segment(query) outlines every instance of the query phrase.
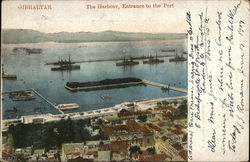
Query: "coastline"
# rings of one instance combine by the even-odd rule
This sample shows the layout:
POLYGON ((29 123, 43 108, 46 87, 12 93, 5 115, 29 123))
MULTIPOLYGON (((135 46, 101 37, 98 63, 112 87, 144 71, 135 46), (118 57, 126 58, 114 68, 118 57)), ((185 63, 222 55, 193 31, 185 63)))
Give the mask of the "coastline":
POLYGON ((148 109, 148 106, 151 106, 156 104, 157 102, 165 100, 179 100, 186 99, 188 95, 183 96, 169 97, 163 98, 151 99, 137 100, 128 102, 124 102, 120 104, 118 104, 112 107, 98 109, 96 110, 84 111, 71 113, 67 113, 54 115, 49 113, 47 114, 41 114, 22 116, 17 119, 5 119, 1 122, 3 122, 2 129, 3 132, 8 130, 9 125, 10 125, 14 123, 22 123, 26 124, 29 123, 33 123, 33 119, 42 119, 44 123, 49 122, 58 121, 62 119, 66 119, 69 117, 73 120, 87 119, 90 118, 99 117, 103 117, 109 115, 114 115, 112 114, 117 113, 122 109, 129 109, 131 108, 126 105, 133 103, 137 108, 135 109, 140 110, 144 110, 148 109))

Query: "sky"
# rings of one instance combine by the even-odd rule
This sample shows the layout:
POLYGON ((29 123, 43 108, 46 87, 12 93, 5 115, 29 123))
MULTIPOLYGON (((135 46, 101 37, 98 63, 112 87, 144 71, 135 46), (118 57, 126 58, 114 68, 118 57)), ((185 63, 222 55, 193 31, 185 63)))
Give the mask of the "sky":
MULTIPOLYGON (((178 12, 185 7, 185 3, 174 3, 174 7, 174 8, 129 9, 122 8, 118 9, 87 9, 85 5, 90 5, 95 6, 99 4, 106 5, 106 4, 113 5, 118 4, 121 8, 122 4, 135 4, 133 5, 141 4, 145 5, 148 4, 153 5, 153 2, 138 1, 136 2, 114 1, 69 1, 4 1, 2 4, 2 29, 31 29, 41 31, 41 32, 52 33, 65 31, 66 32, 96 32, 110 30, 116 31, 133 32, 165 33, 183 33, 186 31, 185 12, 178 12), (52 10, 28 10, 18 9, 18 7, 23 5, 51 5, 52 10)), ((158 4, 163 5, 165 1, 159 1, 158 4)), ((173 4, 170 0, 169 5, 173 4)))

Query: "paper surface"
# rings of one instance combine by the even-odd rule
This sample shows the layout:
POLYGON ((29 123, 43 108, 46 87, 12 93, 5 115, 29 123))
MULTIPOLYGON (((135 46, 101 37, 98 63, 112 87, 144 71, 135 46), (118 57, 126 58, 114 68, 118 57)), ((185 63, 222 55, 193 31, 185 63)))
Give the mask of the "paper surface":
MULTIPOLYGON (((182 138, 187 131, 187 144, 180 140, 183 150, 187 150, 187 161, 247 161, 249 149, 249 33, 249 2, 242 0, 220 1, 211 0, 205 1, 186 0, 188 1, 161 0, 157 1, 145 0, 126 1, 121 0, 105 1, 100 0, 86 1, 10 1, 2 1, 2 44, 1 57, 3 58, 4 70, 16 73, 18 83, 1 79, 2 86, 1 91, 7 91, 35 88, 34 93, 45 94, 45 98, 57 95, 48 103, 59 109, 54 102, 58 102, 60 96, 64 97, 64 101, 71 103, 84 101, 79 106, 85 108, 82 112, 86 112, 86 108, 94 107, 88 111, 112 106, 131 101, 137 104, 136 100, 159 99, 173 97, 187 96, 188 114, 186 128, 178 138, 182 138), (114 78, 136 76, 142 77, 147 88, 156 85, 157 89, 133 89, 119 93, 106 90, 94 94, 90 92, 84 96, 77 97, 78 92, 72 94, 76 97, 71 100, 72 92, 67 96, 59 95, 65 91, 53 91, 55 87, 60 84, 63 90, 65 82, 82 81, 79 75, 83 76, 84 81, 96 81, 104 79, 108 76, 114 78), (57 73, 53 78, 52 71, 44 64, 67 58, 70 53, 69 58, 83 66, 90 65, 79 73, 57 73), (115 66, 110 68, 110 55, 101 55, 102 51, 106 53, 113 53, 112 64, 118 63, 127 57, 137 58, 141 68, 124 68, 117 71, 115 66), (144 56, 152 56, 164 58, 165 63, 147 67, 142 67, 144 56), (13 58, 8 52, 16 47, 28 53, 19 56, 23 64, 13 58), (184 55, 188 61, 171 63, 170 59, 164 55, 164 49, 174 58, 179 54, 184 55), (29 53, 30 48, 41 48, 46 55, 35 59, 29 53), (14 64, 32 68, 22 74, 14 64), (160 87, 165 88, 173 87, 167 95, 159 91, 160 87), (21 77, 31 77, 32 82, 27 81, 21 77), (91 66, 92 62, 100 62, 98 66, 91 66), (30 30, 27 35, 23 34, 23 30, 30 30), (52 56, 53 52, 65 54, 52 56), (44 88, 40 88, 35 83, 41 83, 44 88), (29 65, 26 61, 31 61, 35 65, 29 65), (7 30, 14 33, 5 34, 7 30), (25 85, 25 82, 29 82, 30 86, 25 85), (164 68, 170 72, 164 73, 164 68), (79 48, 86 48, 79 52, 79 48), (92 80, 86 80, 92 76, 92 80), (86 33, 91 35, 81 35, 86 33), (98 51, 100 55, 95 55, 98 51)), ((160 133, 156 131, 154 135, 157 158, 165 154, 164 161, 179 160, 183 158, 180 149, 178 153, 168 146, 164 152, 159 141, 156 137, 162 138, 164 134, 168 138, 167 131, 160 133)), ((9 115, 7 120, 7 108, 12 108, 11 111, 15 111, 12 105, 8 107, 3 104, 7 99, 2 92, 1 109, 2 130, 6 128, 5 122, 14 117, 9 115)), ((107 152, 101 152, 96 160, 111 160, 104 156, 107 152)), ((20 116, 27 116, 22 114, 13 118, 22 118, 22 122, 33 120, 20 116)), ((138 106, 150 104, 156 106, 156 102, 151 104, 138 102, 138 106)), ((140 156, 136 157, 131 153, 132 160, 139 160, 140 156)), ((0 148, 6 147, 6 142, 0 148)), ((26 104, 27 108, 33 104, 26 104)), ((19 105, 14 103, 18 110, 19 105)), ((148 148, 143 146, 142 151, 148 148)), ((142 127, 146 124, 139 123, 142 127)), ((166 102, 172 102, 171 98, 166 102)), ((142 152, 142 157, 146 159, 142 152)))

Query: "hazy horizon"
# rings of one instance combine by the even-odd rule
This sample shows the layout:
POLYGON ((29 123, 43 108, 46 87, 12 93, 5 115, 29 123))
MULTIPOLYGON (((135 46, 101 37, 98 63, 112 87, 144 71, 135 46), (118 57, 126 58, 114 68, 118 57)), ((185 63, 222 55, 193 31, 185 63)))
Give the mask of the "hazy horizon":
POLYGON ((109 32, 114 32, 129 33, 139 33, 154 34, 188 34, 184 32, 183 33, 167 32, 149 32, 137 31, 139 32, 133 31, 127 31, 113 30, 109 30, 95 31, 97 32, 91 31, 76 31, 72 32, 68 31, 65 31, 61 30, 63 31, 51 32, 46 32, 34 29, 22 28, 2 28, 2 30, 31 30, 47 34, 63 33, 94 33, 109 32))

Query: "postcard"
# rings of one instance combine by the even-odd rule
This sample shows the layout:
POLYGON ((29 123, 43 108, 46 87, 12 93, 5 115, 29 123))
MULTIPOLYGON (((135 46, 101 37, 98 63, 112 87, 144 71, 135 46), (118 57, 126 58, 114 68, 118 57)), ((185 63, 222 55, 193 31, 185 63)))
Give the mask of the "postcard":
POLYGON ((242 0, 221 1, 209 0, 204 1, 188 0, 184 1, 170 0, 80 0, 73 1, 52 0, 4 0, 2 4, 1 51, 1 115, 0 160, 5 161, 109 161, 248 161, 249 147, 249 2, 242 0))

